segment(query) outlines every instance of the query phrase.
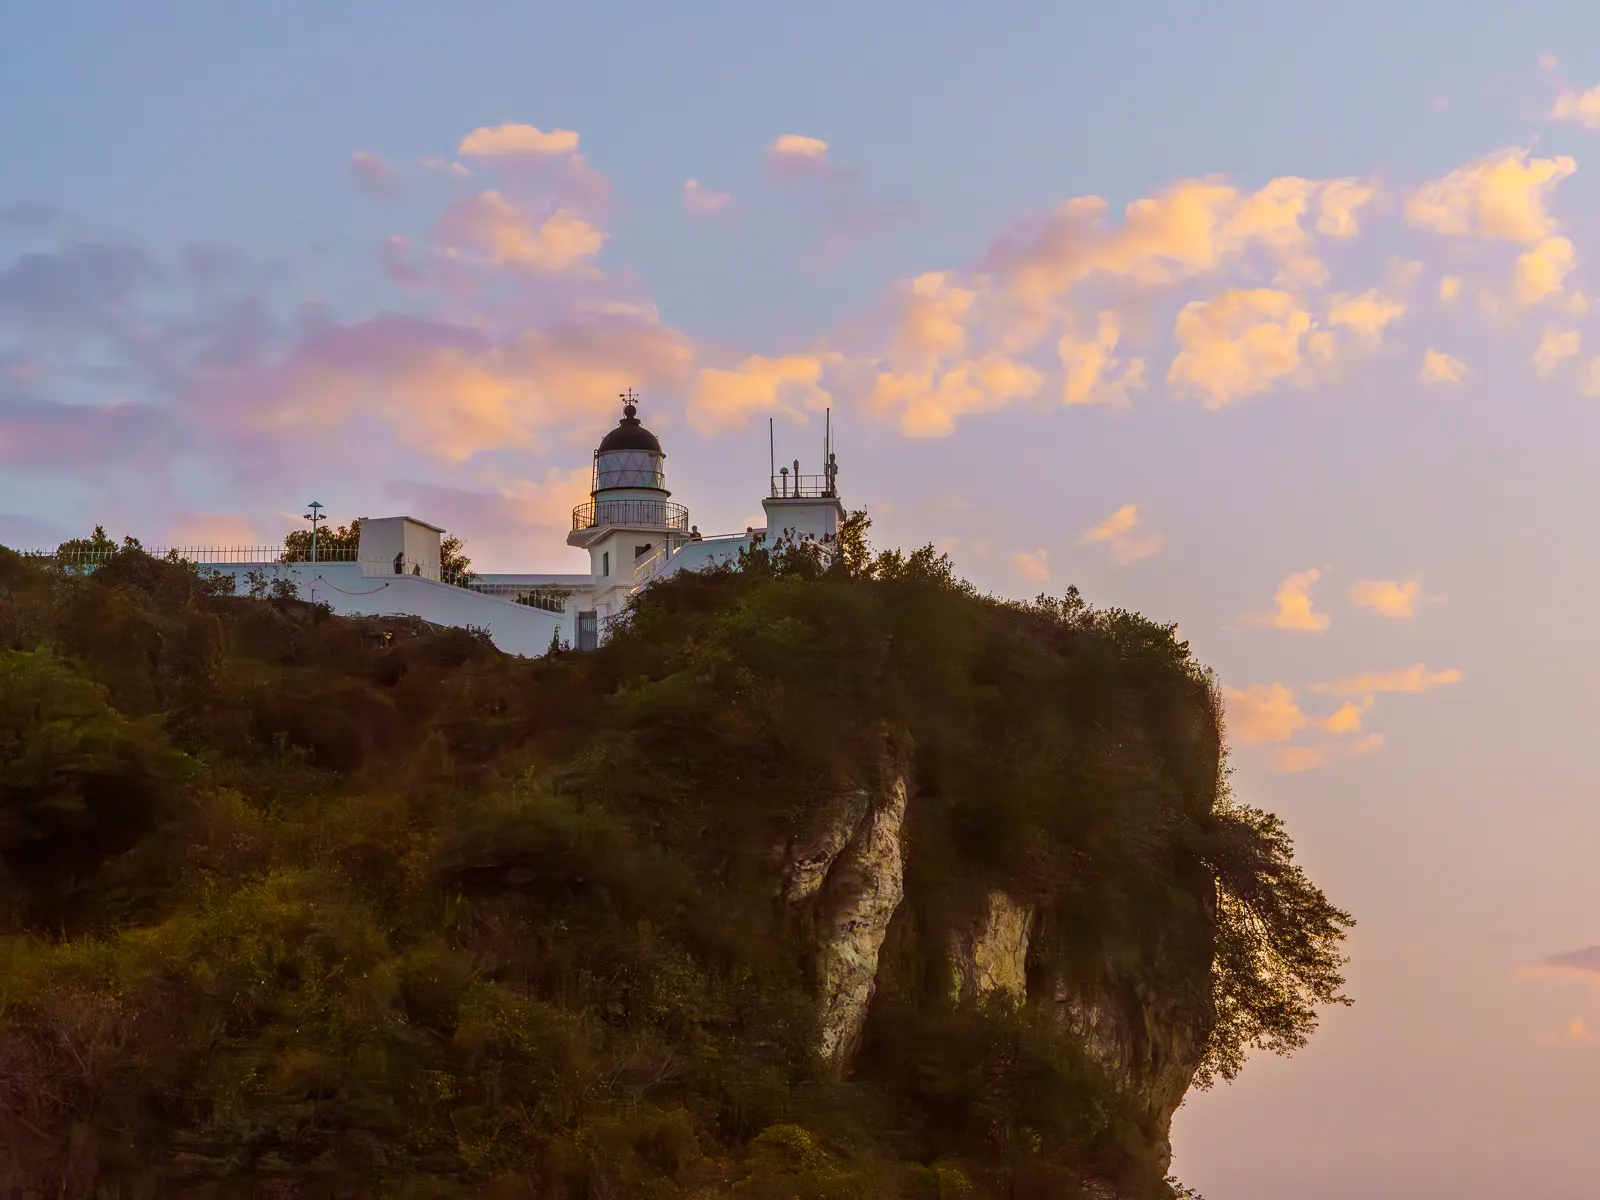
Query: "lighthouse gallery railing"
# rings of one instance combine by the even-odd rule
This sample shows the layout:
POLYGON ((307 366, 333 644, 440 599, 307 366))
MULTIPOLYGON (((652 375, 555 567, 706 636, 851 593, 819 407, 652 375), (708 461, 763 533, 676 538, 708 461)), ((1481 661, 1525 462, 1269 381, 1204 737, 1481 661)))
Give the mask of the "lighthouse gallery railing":
POLYGON ((577 506, 573 511, 573 531, 606 525, 631 526, 654 529, 659 528, 687 532, 689 528, 689 515, 686 507, 674 502, 639 499, 615 499, 594 501, 577 506))

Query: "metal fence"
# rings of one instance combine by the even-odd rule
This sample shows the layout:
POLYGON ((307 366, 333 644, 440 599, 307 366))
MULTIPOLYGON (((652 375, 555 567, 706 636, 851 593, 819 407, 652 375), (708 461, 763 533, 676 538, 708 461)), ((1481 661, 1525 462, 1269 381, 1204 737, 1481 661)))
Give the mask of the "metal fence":
MULTIPOLYGON (((312 561, 309 551, 288 550, 280 546, 192 547, 60 547, 52 549, 24 549, 17 552, 24 556, 51 559, 65 566, 92 567, 106 563, 119 554, 131 549, 159 558, 179 560, 200 564, 268 564, 312 561)), ((318 546, 315 562, 358 562, 358 550, 353 547, 324 547, 318 546)))
POLYGON ((587 502, 573 509, 573 531, 608 525, 689 531, 689 515, 686 507, 674 502, 637 499, 612 499, 587 502))
POLYGON ((826 475, 805 475, 791 474, 786 470, 771 478, 771 489, 770 494, 772 498, 827 498, 836 496, 836 485, 832 476, 826 475))

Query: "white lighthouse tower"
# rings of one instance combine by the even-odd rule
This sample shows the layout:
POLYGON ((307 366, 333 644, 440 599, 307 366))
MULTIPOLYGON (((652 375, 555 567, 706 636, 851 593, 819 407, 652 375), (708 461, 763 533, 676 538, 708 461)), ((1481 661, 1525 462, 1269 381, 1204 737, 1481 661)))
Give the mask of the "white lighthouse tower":
POLYGON ((670 557, 676 546, 689 539, 689 511, 681 504, 672 502, 665 482, 664 455, 659 440, 638 420, 635 394, 630 390, 621 397, 625 401, 622 419, 601 441, 595 451, 590 502, 575 507, 568 544, 589 551, 593 592, 592 609, 600 625, 620 611, 647 565, 658 556, 670 557))

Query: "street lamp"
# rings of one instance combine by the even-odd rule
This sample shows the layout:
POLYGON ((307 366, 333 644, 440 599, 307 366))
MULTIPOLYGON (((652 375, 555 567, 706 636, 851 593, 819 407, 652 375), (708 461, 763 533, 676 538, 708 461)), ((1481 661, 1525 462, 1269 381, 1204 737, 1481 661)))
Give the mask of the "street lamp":
POLYGON ((312 501, 308 506, 312 511, 302 516, 312 523, 312 533, 310 559, 312 563, 316 563, 317 532, 318 524, 328 518, 320 510, 324 507, 320 502, 312 501))

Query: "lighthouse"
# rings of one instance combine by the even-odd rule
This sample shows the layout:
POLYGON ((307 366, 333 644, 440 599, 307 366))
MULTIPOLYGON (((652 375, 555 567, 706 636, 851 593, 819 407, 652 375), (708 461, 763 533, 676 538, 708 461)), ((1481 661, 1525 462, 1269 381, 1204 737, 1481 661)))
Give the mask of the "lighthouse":
POLYGON ((603 437, 594 453, 590 500, 574 508, 567 544, 589 551, 593 591, 592 608, 601 623, 621 609, 639 580, 651 574, 651 564, 671 558, 676 547, 690 538, 689 510, 669 498, 664 469, 665 456, 658 438, 639 421, 636 397, 631 390, 623 395, 623 414, 618 424, 603 437))

